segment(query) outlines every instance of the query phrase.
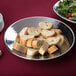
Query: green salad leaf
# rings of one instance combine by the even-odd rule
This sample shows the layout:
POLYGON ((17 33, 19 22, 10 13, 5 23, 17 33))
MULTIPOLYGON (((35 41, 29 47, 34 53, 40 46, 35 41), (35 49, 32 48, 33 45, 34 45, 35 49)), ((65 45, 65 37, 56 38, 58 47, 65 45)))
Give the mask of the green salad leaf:
POLYGON ((66 17, 66 14, 69 13, 76 13, 76 0, 62 0, 64 1, 60 1, 59 6, 57 9, 58 13, 64 17, 66 17))

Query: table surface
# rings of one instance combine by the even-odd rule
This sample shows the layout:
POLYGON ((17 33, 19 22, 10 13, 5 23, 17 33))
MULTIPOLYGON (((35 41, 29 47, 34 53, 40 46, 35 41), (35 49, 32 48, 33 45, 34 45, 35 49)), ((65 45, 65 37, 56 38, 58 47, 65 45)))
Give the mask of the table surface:
POLYGON ((56 15, 53 10, 53 5, 59 0, 0 0, 0 11, 3 15, 4 16, 5 26, 3 30, 0 34, 0 49, 2 50, 3 54, 4 55, 0 57, 0 76, 34 76, 32 75, 39 76, 43 76, 41 75, 46 76, 46 75, 49 76, 62 76, 60 75, 69 76, 76 76, 76 49, 75 51, 76 47, 76 43, 74 46, 67 54, 63 56, 53 60, 45 61, 31 61, 22 59, 15 56, 9 52, 4 43, 4 34, 6 30, 10 25, 11 24, 16 21, 23 18, 34 16, 43 16, 55 18, 60 20, 66 23, 67 24, 73 29, 74 33, 76 33, 76 24, 74 24, 64 20, 56 15))

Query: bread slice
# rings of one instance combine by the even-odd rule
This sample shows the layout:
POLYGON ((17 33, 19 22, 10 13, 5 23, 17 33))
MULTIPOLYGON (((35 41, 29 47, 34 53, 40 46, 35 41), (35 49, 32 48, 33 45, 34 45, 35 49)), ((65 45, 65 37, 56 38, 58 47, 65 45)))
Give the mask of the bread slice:
POLYGON ((28 47, 32 47, 32 44, 33 38, 29 39, 26 41, 26 46, 28 47))
POLYGON ((55 35, 56 34, 54 30, 49 30, 51 31, 47 30, 43 30, 42 29, 41 34, 44 38, 47 38, 55 35))
POLYGON ((54 45, 53 45, 49 48, 48 49, 48 53, 51 54, 57 51, 59 49, 54 45))
POLYGON ((61 38, 57 36, 55 37, 51 37, 46 39, 46 42, 50 45, 56 44, 55 45, 59 43, 60 39, 61 38))
POLYGON ((59 38, 60 36, 60 42, 59 40, 58 46, 62 46, 64 43, 65 39, 63 35, 58 35, 59 38))
POLYGON ((37 54, 38 52, 38 50, 37 49, 29 48, 27 50, 27 56, 33 56, 37 54))
POLYGON ((49 44, 46 42, 45 41, 41 47, 40 46, 39 53, 42 55, 44 55, 47 50, 48 50, 49 44))
POLYGON ((14 42, 13 47, 13 49, 22 53, 26 54, 27 49, 28 48, 22 45, 17 42, 14 42))
POLYGON ((25 45, 26 45, 26 41, 29 39, 34 38, 34 35, 23 35, 21 36, 20 37, 20 44, 25 45))
POLYGON ((27 33, 27 27, 24 27, 19 33, 20 36, 28 34, 27 33))
POLYGON ((30 35, 39 36, 41 31, 41 29, 37 27, 30 27, 27 29, 27 33, 30 35))
POLYGON ((41 35, 36 39, 45 41, 45 38, 41 35))
POLYGON ((51 29, 53 26, 53 24, 49 22, 40 22, 39 25, 40 28, 43 29, 51 29))
POLYGON ((57 35, 62 33, 61 29, 51 29, 55 31, 57 35))
POLYGON ((20 43, 20 38, 19 33, 16 37, 16 40, 15 41, 19 43, 20 43))
POLYGON ((34 39, 32 42, 32 47, 35 48, 40 48, 42 45, 44 41, 42 40, 34 39))

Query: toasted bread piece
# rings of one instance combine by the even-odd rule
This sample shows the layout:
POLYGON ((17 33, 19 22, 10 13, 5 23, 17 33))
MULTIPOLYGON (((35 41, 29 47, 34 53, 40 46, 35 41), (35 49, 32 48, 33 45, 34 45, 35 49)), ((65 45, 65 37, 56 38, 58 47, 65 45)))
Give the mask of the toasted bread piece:
POLYGON ((16 37, 16 42, 20 43, 20 38, 19 33, 16 37))
POLYGON ((48 49, 48 53, 51 54, 58 50, 58 48, 54 45, 53 45, 49 48, 48 49))
POLYGON ((13 49, 20 52, 25 54, 27 50, 27 47, 26 47, 22 45, 17 42, 14 42, 13 47, 13 49))
POLYGON ((32 44, 33 38, 29 39, 28 39, 26 43, 27 48, 28 47, 32 47, 32 44))
POLYGON ((53 30, 57 33, 55 34, 61 34, 62 33, 61 29, 50 29, 53 30))
POLYGON ((24 35, 20 36, 20 44, 25 45, 26 45, 26 41, 29 39, 34 38, 34 36, 32 35, 24 35))
POLYGON ((42 45, 44 41, 42 40, 34 39, 32 42, 32 47, 35 48, 40 48, 42 45))
POLYGON ((55 31, 57 34, 61 34, 62 33, 61 29, 55 29, 55 31))
POLYGON ((41 35, 36 39, 45 41, 45 38, 41 35))
POLYGON ((58 35, 59 38, 60 36, 60 42, 59 40, 58 46, 62 46, 64 43, 65 39, 63 35, 58 35))
POLYGON ((37 27, 30 27, 27 29, 27 33, 30 35, 39 36, 41 31, 41 29, 37 27))
POLYGON ((52 28, 53 26, 53 24, 49 22, 40 22, 39 25, 40 28, 43 29, 47 29, 47 30, 52 28))
POLYGON ((28 34, 27 33, 27 27, 24 27, 19 33, 20 36, 28 34))
POLYGON ((47 30, 43 30, 42 29, 41 34, 44 38, 47 38, 55 35, 56 34, 54 30, 49 30, 51 31, 47 30))
POLYGON ((42 55, 44 55, 47 50, 48 50, 49 44, 46 42, 45 41, 41 47, 40 46, 39 53, 42 55))
POLYGON ((46 39, 46 41, 49 45, 58 44, 60 40, 60 37, 56 36, 57 37, 51 37, 46 39))
POLYGON ((27 50, 27 55, 29 56, 33 56, 37 54, 38 52, 38 50, 37 49, 29 48, 27 50))
POLYGON ((23 36, 21 37, 20 38, 20 44, 25 46, 26 42, 26 40, 23 36))

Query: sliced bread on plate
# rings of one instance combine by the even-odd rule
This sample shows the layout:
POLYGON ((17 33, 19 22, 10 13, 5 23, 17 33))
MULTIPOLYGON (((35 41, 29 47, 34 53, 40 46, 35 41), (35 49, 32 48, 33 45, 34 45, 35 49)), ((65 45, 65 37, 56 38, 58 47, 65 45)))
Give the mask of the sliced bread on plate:
POLYGON ((39 53, 42 55, 44 55, 47 50, 48 50, 49 44, 46 42, 45 41, 41 47, 40 46, 39 53))
POLYGON ((42 45, 44 41, 42 40, 34 39, 32 42, 32 47, 35 48, 40 48, 42 45))
POLYGON ((13 49, 22 53, 26 54, 27 49, 28 48, 22 45, 17 42, 14 42, 13 47, 13 49))
POLYGON ((28 34, 27 33, 27 28, 29 27, 24 27, 19 33, 20 36, 28 34))
POLYGON ((54 45, 50 46, 48 49, 48 53, 51 54, 57 51, 59 49, 54 45))
POLYGON ((38 50, 37 49, 29 48, 28 47, 26 55, 29 56, 33 56, 37 54, 38 52, 38 50))
POLYGON ((49 22, 40 22, 39 25, 40 28, 43 29, 48 29, 46 30, 53 28, 53 24, 49 22))
POLYGON ((39 36, 41 32, 41 29, 37 27, 28 27, 27 32, 29 35, 39 36))
POLYGON ((25 45, 26 45, 26 41, 29 39, 34 38, 34 35, 23 35, 21 36, 20 37, 20 44, 25 45))
POLYGON ((57 36, 55 37, 51 37, 46 39, 46 41, 49 45, 53 45, 53 44, 57 45, 59 43, 60 39, 61 38, 57 36))
POLYGON ((55 35, 56 34, 54 30, 43 30, 42 29, 41 34, 44 38, 47 38, 55 35))

